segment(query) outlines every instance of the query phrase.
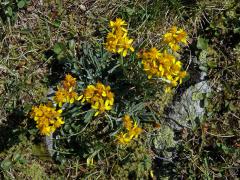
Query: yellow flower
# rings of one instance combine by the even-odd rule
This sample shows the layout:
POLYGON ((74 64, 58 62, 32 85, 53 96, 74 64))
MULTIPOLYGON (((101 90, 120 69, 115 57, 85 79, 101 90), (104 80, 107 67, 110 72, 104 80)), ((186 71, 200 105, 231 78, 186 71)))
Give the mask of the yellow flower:
POLYGON ((175 34, 177 33, 177 27, 176 26, 172 26, 169 31, 170 33, 175 34))
POLYGON ((176 75, 180 72, 182 65, 180 61, 175 62, 177 63, 172 64, 171 70, 171 74, 176 75))
POLYGON ((153 59, 158 59, 162 54, 158 51, 160 50, 156 50, 158 49, 154 47, 152 48, 150 48, 149 53, 148 51, 147 55, 144 55, 148 57, 146 58, 153 59))
POLYGON ((142 131, 143 130, 139 127, 138 126, 136 122, 134 123, 134 127, 129 130, 129 136, 132 138, 137 138, 142 131))
POLYGON ((182 85, 182 80, 187 76, 187 72, 185 71, 180 71, 178 75, 180 85, 181 83, 182 85))
POLYGON ((121 132, 120 134, 116 136, 116 138, 120 144, 128 144, 133 138, 137 138, 142 131, 142 128, 138 127, 137 123, 135 121, 134 126, 132 120, 129 115, 124 115, 124 117, 122 118, 124 125, 124 126, 127 131, 127 133, 125 133, 121 132))
POLYGON ((74 78, 69 74, 68 73, 65 77, 64 82, 63 80, 63 85, 64 89, 69 90, 75 87, 76 85, 76 78, 74 78))
POLYGON ((183 29, 179 29, 174 36, 174 38, 175 38, 177 42, 181 42, 186 45, 187 43, 187 34, 183 29))
POLYGON ((137 54, 138 58, 145 59, 151 59, 151 60, 159 58, 162 54, 158 51, 160 50, 156 50, 158 49, 154 47, 152 48, 150 48, 149 51, 146 51, 140 52, 137 54))
POLYGON ((62 86, 58 86, 57 89, 57 90, 53 99, 58 105, 60 107, 62 107, 63 103, 70 103, 70 104, 74 103, 74 101, 78 99, 78 95, 75 91, 76 83, 76 78, 74 78, 69 74, 67 74, 65 78, 62 82, 62 86))
POLYGON ((175 26, 171 27, 173 28, 170 28, 169 32, 167 32, 167 33, 163 35, 163 41, 167 44, 168 44, 170 48, 174 51, 178 51, 180 48, 179 44, 177 43, 183 43, 185 46, 187 43, 187 34, 183 29, 179 29, 175 26))
POLYGON ((58 128, 59 127, 63 124, 64 124, 64 120, 63 122, 62 118, 57 117, 57 121, 54 122, 54 127, 58 128))
POLYGON ((58 89, 55 94, 54 98, 53 98, 55 102, 60 106, 58 107, 62 107, 63 103, 70 103, 70 104, 74 103, 75 99, 76 101, 78 97, 78 94, 76 92, 72 91, 69 92, 69 91, 63 88, 58 87, 58 89))
POLYGON ((185 71, 181 71, 181 73, 180 71, 178 75, 180 79, 182 79, 186 77, 187 76, 187 72, 185 71))
POLYGON ((118 40, 119 41, 116 35, 111 32, 109 32, 107 36, 105 46, 108 51, 114 53, 116 53, 118 48, 117 49, 118 44, 118 40))
POLYGON ((123 37, 125 38, 121 38, 119 41, 118 48, 117 52, 123 56, 124 57, 127 55, 128 51, 129 50, 133 52, 134 52, 134 49, 132 45, 133 41, 133 39, 129 39, 128 37, 123 37))
POLYGON ((164 89, 165 93, 171 93, 172 89, 171 86, 168 86, 164 89))
POLYGON ((51 128, 49 126, 46 126, 42 127, 40 131, 42 135, 50 136, 51 132, 51 128))
POLYGON ((116 18, 116 20, 114 21, 110 21, 110 28, 112 28, 114 32, 115 31, 121 29, 122 31, 126 32, 128 31, 124 28, 123 27, 123 26, 127 26, 127 23, 123 20, 120 18, 116 18))
POLYGON ((94 162, 92 157, 88 157, 87 160, 87 166, 89 167, 94 165, 94 162))
POLYGON ((178 85, 177 80, 177 79, 173 80, 172 79, 171 84, 174 88, 175 87, 178 85))
POLYGON ((91 104, 91 108, 96 110, 95 116, 96 116, 100 113, 102 113, 107 110, 111 110, 114 103, 114 95, 111 91, 111 90, 110 86, 106 86, 101 83, 98 82, 96 85, 88 85, 81 96, 79 96, 78 100, 81 100, 82 103, 86 103, 84 102, 91 104))
MULTIPOLYGON (((152 48, 148 51, 144 51, 140 53, 138 53, 138 57, 142 59, 143 68, 147 75, 149 79, 153 77, 154 76, 168 80, 172 85, 173 86, 177 86, 178 83, 182 84, 182 80, 186 75, 186 71, 181 71, 182 67, 182 63, 176 59, 173 55, 170 54, 165 51, 161 53, 156 48, 152 48)), ((169 92, 169 88, 167 88, 165 92, 169 92)), ((172 29, 173 32, 176 29, 172 29)))
POLYGON ((61 116, 62 110, 56 110, 55 108, 40 104, 42 105, 38 106, 33 106, 30 115, 36 122, 37 125, 36 126, 40 131, 41 134, 44 135, 50 136, 51 132, 52 133, 63 124, 64 124, 64 122, 61 116))
POLYGON ((168 43, 173 42, 174 42, 174 39, 172 33, 167 33, 163 35, 163 39, 164 37, 163 41, 168 44, 168 43))
POLYGON ((124 123, 124 127, 128 130, 130 130, 132 127, 133 126, 132 121, 129 115, 125 115, 122 119, 124 123))
POLYGON ((129 143, 131 140, 131 139, 126 132, 125 135, 122 131, 119 135, 116 135, 116 138, 118 142, 119 143, 124 145, 129 143))
POLYGON ((176 52, 180 50, 180 46, 177 44, 173 42, 169 42, 169 46, 172 50, 176 52))
POLYGON ((110 21, 110 26, 112 29, 112 31, 107 34, 105 46, 108 51, 113 53, 117 53, 122 55, 124 57, 126 56, 129 50, 133 52, 134 50, 133 45, 132 47, 133 39, 129 39, 127 35, 127 29, 126 29, 122 26, 126 26, 127 25, 126 22, 119 18, 117 18, 116 21, 110 21))

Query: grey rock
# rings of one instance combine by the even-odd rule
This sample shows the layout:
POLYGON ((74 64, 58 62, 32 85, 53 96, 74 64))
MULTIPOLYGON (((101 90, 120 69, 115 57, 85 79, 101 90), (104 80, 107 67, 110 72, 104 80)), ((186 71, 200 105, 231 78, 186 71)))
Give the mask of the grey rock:
POLYGON ((173 111, 169 116, 170 118, 175 120, 180 125, 174 124, 173 123, 173 128, 178 129, 178 130, 182 128, 182 126, 187 127, 193 129, 198 125, 197 121, 202 121, 205 112, 204 107, 201 107, 201 100, 204 100, 205 94, 211 92, 211 88, 208 81, 203 81, 189 87, 183 94, 179 102, 176 102, 172 107, 173 111))

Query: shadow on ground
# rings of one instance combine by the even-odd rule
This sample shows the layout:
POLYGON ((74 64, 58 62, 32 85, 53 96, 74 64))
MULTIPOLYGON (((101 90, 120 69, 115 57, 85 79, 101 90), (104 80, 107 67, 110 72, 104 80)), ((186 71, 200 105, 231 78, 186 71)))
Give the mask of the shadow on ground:
POLYGON ((25 115, 23 109, 21 108, 17 109, 15 109, 8 115, 7 120, 7 121, 0 125, 0 152, 8 148, 9 148, 19 142, 19 136, 21 133, 21 131, 20 126, 24 119, 25 119, 25 115))

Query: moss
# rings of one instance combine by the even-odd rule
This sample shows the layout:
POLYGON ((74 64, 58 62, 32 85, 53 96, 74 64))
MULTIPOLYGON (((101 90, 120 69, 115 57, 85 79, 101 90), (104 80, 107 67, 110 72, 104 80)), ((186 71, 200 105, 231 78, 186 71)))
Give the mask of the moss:
POLYGON ((168 158, 169 158, 173 155, 172 154, 168 149, 176 146, 176 141, 174 139, 174 134, 173 129, 166 125, 162 125, 156 135, 153 141, 154 146, 157 150, 158 154, 163 153, 164 156, 168 158))
POLYGON ((119 161, 113 168, 112 176, 117 179, 143 179, 148 179, 148 177, 152 168, 152 158, 149 153, 149 151, 146 147, 141 144, 134 143, 134 145, 130 147, 129 147, 132 151, 131 155, 128 157, 127 161, 119 161))
POLYGON ((43 161, 39 159, 35 156, 33 155, 32 148, 34 145, 31 141, 27 140, 25 137, 21 137, 22 141, 18 144, 11 147, 11 148, 4 151, 0 153, 0 160, 2 160, 1 165, 1 170, 2 176, 6 179, 31 179, 35 180, 40 179, 48 179, 61 176, 60 174, 57 176, 56 175, 57 170, 55 165, 50 161, 43 161), (50 169, 49 167, 49 163, 50 163, 52 167, 50 169))

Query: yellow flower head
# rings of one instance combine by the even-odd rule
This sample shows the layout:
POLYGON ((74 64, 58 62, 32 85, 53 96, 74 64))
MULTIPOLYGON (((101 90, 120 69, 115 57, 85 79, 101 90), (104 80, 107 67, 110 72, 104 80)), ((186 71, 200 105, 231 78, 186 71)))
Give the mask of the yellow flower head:
POLYGON ((150 48, 149 51, 144 51, 137 53, 138 58, 145 59, 151 59, 151 60, 159 58, 162 54, 158 51, 160 50, 156 50, 158 49, 154 47, 152 48, 150 48))
POLYGON ((134 125, 135 126, 128 131, 130 132, 128 132, 130 137, 132 138, 136 138, 140 135, 138 134, 141 134, 143 130, 141 129, 143 128, 138 127, 137 123, 135 121, 134 125))
POLYGON ((120 29, 125 32, 128 31, 124 28, 123 27, 123 26, 127 26, 127 23, 123 20, 120 18, 116 18, 116 20, 114 21, 110 21, 110 28, 112 28, 114 32, 115 31, 120 30, 120 29))
POLYGON ((88 157, 87 160, 87 167, 93 166, 94 164, 94 159, 92 157, 88 157))
POLYGON ((178 81, 177 83, 178 78, 177 78, 173 80, 172 79, 171 84, 174 88, 175 87, 178 85, 178 81))
POLYGON ((107 36, 106 42, 105 45, 106 48, 109 52, 116 53, 118 48, 118 42, 119 40, 116 35, 111 32, 109 32, 107 36))
POLYGON ((173 26, 167 33, 163 35, 163 41, 167 44, 168 44, 170 48, 174 51, 178 51, 180 48, 179 44, 177 43, 181 43, 185 45, 187 44, 187 34, 183 29, 179 29, 175 26, 173 26))
POLYGON ((156 49, 158 48, 152 47, 154 48, 150 48, 149 53, 148 51, 147 55, 144 55, 148 57, 146 58, 153 59, 159 59, 157 58, 161 57, 161 52, 160 54, 159 50, 156 49))
POLYGON ((53 99, 59 106, 60 107, 62 107, 63 103, 68 103, 72 104, 78 98, 78 94, 75 92, 76 84, 76 78, 74 78, 69 74, 67 74, 65 78, 62 82, 62 86, 58 86, 57 89, 57 90, 53 99))
POLYGON ((110 86, 106 86, 101 83, 98 82, 96 85, 88 85, 86 89, 85 89, 83 93, 78 99, 79 101, 80 99, 82 103, 86 102, 90 104, 91 104, 91 108, 97 110, 96 114, 94 115, 99 115, 97 114, 102 113, 107 110, 111 110, 114 102, 114 95, 111 91, 111 90, 110 86))
POLYGON ((181 78, 182 79, 186 77, 187 76, 187 72, 185 71, 180 71, 178 75, 180 79, 181 78))
POLYGON ((60 107, 62 107, 63 103, 70 103, 70 104, 74 103, 75 99, 76 101, 78 97, 78 94, 76 92, 72 91, 70 91, 70 92, 63 88, 59 87, 58 86, 58 90, 57 90, 53 99, 59 106, 60 107))
POLYGON ((133 122, 129 115, 125 115, 122 119, 124 124, 124 126, 127 131, 126 133, 121 132, 120 134, 116 136, 116 138, 120 144, 128 144, 133 138, 137 138, 143 130, 141 129, 143 128, 138 127, 137 123, 135 122, 133 126, 133 122))
MULTIPOLYGON (((186 71, 181 71, 182 67, 182 63, 176 59, 173 55, 169 54, 167 51, 161 52, 159 52, 156 48, 152 48, 148 51, 144 51, 140 53, 138 53, 138 57, 142 59, 142 62, 143 68, 147 75, 149 79, 153 77, 153 76, 167 80, 173 85, 171 86, 177 86, 178 83, 182 84, 182 80, 186 75, 186 71)), ((169 88, 166 90, 169 91, 169 88)), ((171 30, 174 31, 175 29, 171 30)))
POLYGON ((172 89, 172 87, 168 85, 168 86, 165 87, 164 92, 167 93, 171 93, 172 89))
POLYGON ((187 72, 185 71, 181 71, 178 73, 179 83, 182 84, 182 80, 187 76, 187 72))
POLYGON ((125 21, 119 18, 117 18, 116 21, 110 21, 110 28, 112 28, 112 31, 108 33, 106 40, 105 46, 108 51, 113 53, 117 53, 122 55, 124 57, 126 56, 129 50, 133 52, 134 50, 133 45, 132 47, 133 39, 128 38, 127 31, 128 30, 123 27, 127 25, 125 21))
POLYGON ((174 42, 169 42, 168 44, 171 49, 176 52, 180 50, 180 46, 174 42))
POLYGON ((62 107, 62 104, 66 102, 66 95, 68 92, 63 88, 59 88, 58 86, 58 89, 55 94, 54 99, 55 102, 61 107, 62 107))
POLYGON ((123 144, 124 145, 128 144, 131 140, 131 139, 126 132, 125 135, 122 131, 120 134, 116 135, 116 138, 119 144, 123 144))
POLYGON ((75 88, 76 84, 76 78, 74 78, 69 74, 68 73, 65 77, 64 81, 62 82, 63 84, 64 89, 69 90, 75 88))
POLYGON ((125 115, 122 119, 124 123, 124 127, 128 130, 130 130, 132 127, 133 126, 132 121, 129 115, 125 115))
POLYGON ((119 39, 118 46, 118 50, 116 51, 124 57, 127 55, 128 51, 129 50, 133 52, 134 52, 134 49, 132 45, 133 41, 133 39, 129 39, 128 37, 124 37, 124 38, 119 39))
POLYGON ((180 42, 186 45, 187 43, 187 34, 183 29, 179 29, 174 36, 174 37, 178 43, 179 42, 180 42))
POLYGON ((64 124, 64 122, 61 116, 62 110, 56 110, 55 108, 40 104, 42 105, 38 106, 33 106, 30 115, 36 122, 37 125, 36 126, 40 131, 41 134, 44 135, 50 136, 51 132, 52 133, 63 124, 64 124))

